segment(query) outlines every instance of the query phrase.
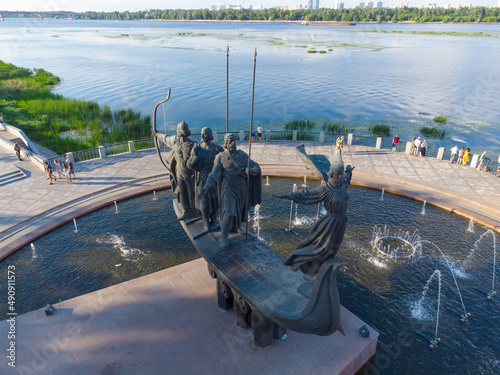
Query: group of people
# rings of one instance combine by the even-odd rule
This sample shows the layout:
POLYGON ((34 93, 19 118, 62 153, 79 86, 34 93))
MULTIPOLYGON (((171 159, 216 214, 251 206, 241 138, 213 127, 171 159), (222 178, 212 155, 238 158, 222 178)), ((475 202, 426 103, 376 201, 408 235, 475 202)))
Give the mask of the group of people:
MULTIPOLYGON (((73 162, 68 159, 62 164, 62 173, 61 170, 61 166, 58 159, 54 159, 54 165, 59 178, 61 179, 64 176, 66 179, 66 184, 72 183, 72 179, 76 179, 76 174, 75 174, 73 162), (73 178, 70 176, 73 175, 73 178)), ((52 185, 52 180, 57 181, 57 179, 54 175, 54 171, 52 165, 46 160, 44 162, 44 166, 47 176, 47 180, 49 180, 49 184, 52 185)))
POLYGON ((212 143, 213 133, 210 128, 204 127, 201 131, 201 144, 196 143, 189 138, 191 133, 187 124, 183 121, 177 125, 177 137, 158 137, 172 150, 167 159, 170 166, 172 187, 177 196, 177 202, 181 212, 178 220, 185 220, 199 213, 202 217, 204 229, 208 231, 217 228, 217 213, 220 207, 221 247, 228 247, 228 233, 235 233, 243 222, 247 220, 249 208, 261 203, 261 187, 260 168, 243 150, 237 150, 235 136, 229 133, 225 135, 223 147, 212 143))
MULTIPOLYGON (((450 162, 452 165, 456 157, 457 158, 456 163, 458 165, 466 165, 470 160, 471 156, 470 152, 470 148, 467 148, 463 147, 460 149, 455 145, 451 150, 450 162)), ((486 153, 486 150, 482 156, 482 158, 483 160, 486 153)))
MULTIPOLYGON (((257 133, 258 141, 261 142, 262 142, 263 129, 261 124, 259 124, 257 128, 257 133)), ((251 136, 253 142, 255 139, 255 133, 252 125, 251 136)))
POLYGON ((417 137, 412 139, 410 150, 410 155, 425 157, 427 145, 427 141, 425 139, 423 140, 422 141, 420 137, 417 137))

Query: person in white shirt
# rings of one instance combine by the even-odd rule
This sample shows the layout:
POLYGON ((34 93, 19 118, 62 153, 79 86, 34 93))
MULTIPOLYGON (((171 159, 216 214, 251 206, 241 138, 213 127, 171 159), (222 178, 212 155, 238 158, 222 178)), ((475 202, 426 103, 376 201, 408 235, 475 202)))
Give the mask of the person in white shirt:
POLYGON ((452 165, 455 158, 459 151, 458 147, 456 145, 450 150, 451 152, 450 162, 452 165))
POLYGON ((477 170, 480 171, 483 164, 486 160, 485 161, 486 149, 481 155, 478 161, 478 163, 477 170))
POLYGON ((420 137, 418 137, 415 141, 415 154, 413 155, 418 156, 420 152, 421 142, 420 137))
POLYGON ((258 141, 260 142, 262 141, 262 137, 263 129, 260 123, 257 128, 258 141))

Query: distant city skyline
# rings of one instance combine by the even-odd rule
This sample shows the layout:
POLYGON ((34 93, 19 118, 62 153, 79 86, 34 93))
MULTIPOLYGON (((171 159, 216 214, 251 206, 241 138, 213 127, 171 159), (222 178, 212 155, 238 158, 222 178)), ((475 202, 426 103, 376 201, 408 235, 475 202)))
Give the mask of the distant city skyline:
MULTIPOLYGON (((305 5, 310 2, 306 0, 233 0, 229 1, 221 0, 217 1, 211 0, 145 0, 141 1, 133 0, 108 0, 106 1, 98 0, 17 0, 15 1, 4 2, 0 6, 0 11, 57 11, 61 10, 81 12, 86 11, 135 11, 151 9, 199 9, 208 8, 212 5, 240 5, 247 8, 251 5, 257 5, 261 4, 265 8, 270 8, 274 6, 291 6, 300 4, 305 5)), ((434 3, 439 7, 445 4, 464 4, 469 3, 473 6, 497 6, 499 0, 457 1, 458 0, 451 1, 441 0, 437 1, 415 0, 409 0, 409 7, 419 7, 434 3)), ((319 8, 330 8, 338 1, 330 0, 319 0, 319 8)), ((383 6, 392 8, 400 4, 402 0, 388 0, 383 2, 383 6)), ((354 8, 359 2, 359 0, 340 1, 345 4, 345 8, 354 8)))

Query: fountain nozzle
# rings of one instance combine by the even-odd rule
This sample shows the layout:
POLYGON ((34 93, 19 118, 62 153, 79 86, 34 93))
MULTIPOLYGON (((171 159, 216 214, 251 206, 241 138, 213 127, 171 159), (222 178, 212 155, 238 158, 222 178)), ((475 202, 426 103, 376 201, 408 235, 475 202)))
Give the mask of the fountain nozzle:
POLYGON ((487 301, 491 301, 495 296, 496 295, 496 291, 492 291, 494 292, 488 294, 487 297, 487 301))
POLYGON ((471 313, 465 313, 467 314, 463 314, 460 319, 460 323, 464 323, 471 317, 471 313))
POLYGON ((430 341, 429 348, 430 351, 434 350, 435 349, 436 349, 439 344, 441 340, 440 338, 436 338, 436 339, 430 341))

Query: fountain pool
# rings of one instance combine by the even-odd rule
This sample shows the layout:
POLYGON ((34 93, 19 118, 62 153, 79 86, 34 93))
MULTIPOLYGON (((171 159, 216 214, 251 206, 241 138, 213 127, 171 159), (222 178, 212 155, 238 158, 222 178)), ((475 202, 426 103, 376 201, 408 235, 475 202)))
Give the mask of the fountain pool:
MULTIPOLYGON (((387 194, 380 201, 380 191, 351 187, 349 191, 348 227, 339 255, 343 264, 339 280, 341 304, 381 332, 372 371, 366 374, 463 373, 492 374, 500 370, 500 340, 497 334, 500 328, 498 297, 488 301, 477 289, 491 291, 496 234, 477 224, 474 233, 468 231, 469 221, 431 206, 426 206, 426 214, 422 216, 422 202, 387 194), (390 234, 418 232, 419 250, 410 258, 389 257, 371 246, 375 225, 386 228, 390 234), (454 278, 459 286, 464 304, 471 317, 463 325, 459 322, 462 309, 454 278), (430 338, 439 336, 441 344, 429 352, 429 344, 416 331, 430 338), (440 274, 440 283, 432 276, 440 274)), ((37 258, 33 257, 33 249, 27 246, 0 263, 0 277, 6 280, 7 266, 15 263, 17 276, 17 305, 19 314, 80 295, 195 259, 199 256, 177 221, 172 206, 172 193, 167 190, 156 193, 156 202, 148 195, 120 202, 118 214, 114 204, 78 219, 78 233, 70 222, 34 242, 37 258)), ((294 234, 287 231, 289 225, 290 201, 273 199, 272 194, 289 192, 298 180, 273 178, 269 186, 263 183, 263 200, 258 213, 250 212, 250 218, 258 217, 255 229, 259 228, 261 238, 284 257, 306 236, 318 214, 318 205, 297 206, 297 219, 292 222, 294 234)), ((7 309, 6 285, 0 285, 0 314, 5 318, 7 309)), ((320 182, 312 180, 307 184, 313 188, 320 182)))

